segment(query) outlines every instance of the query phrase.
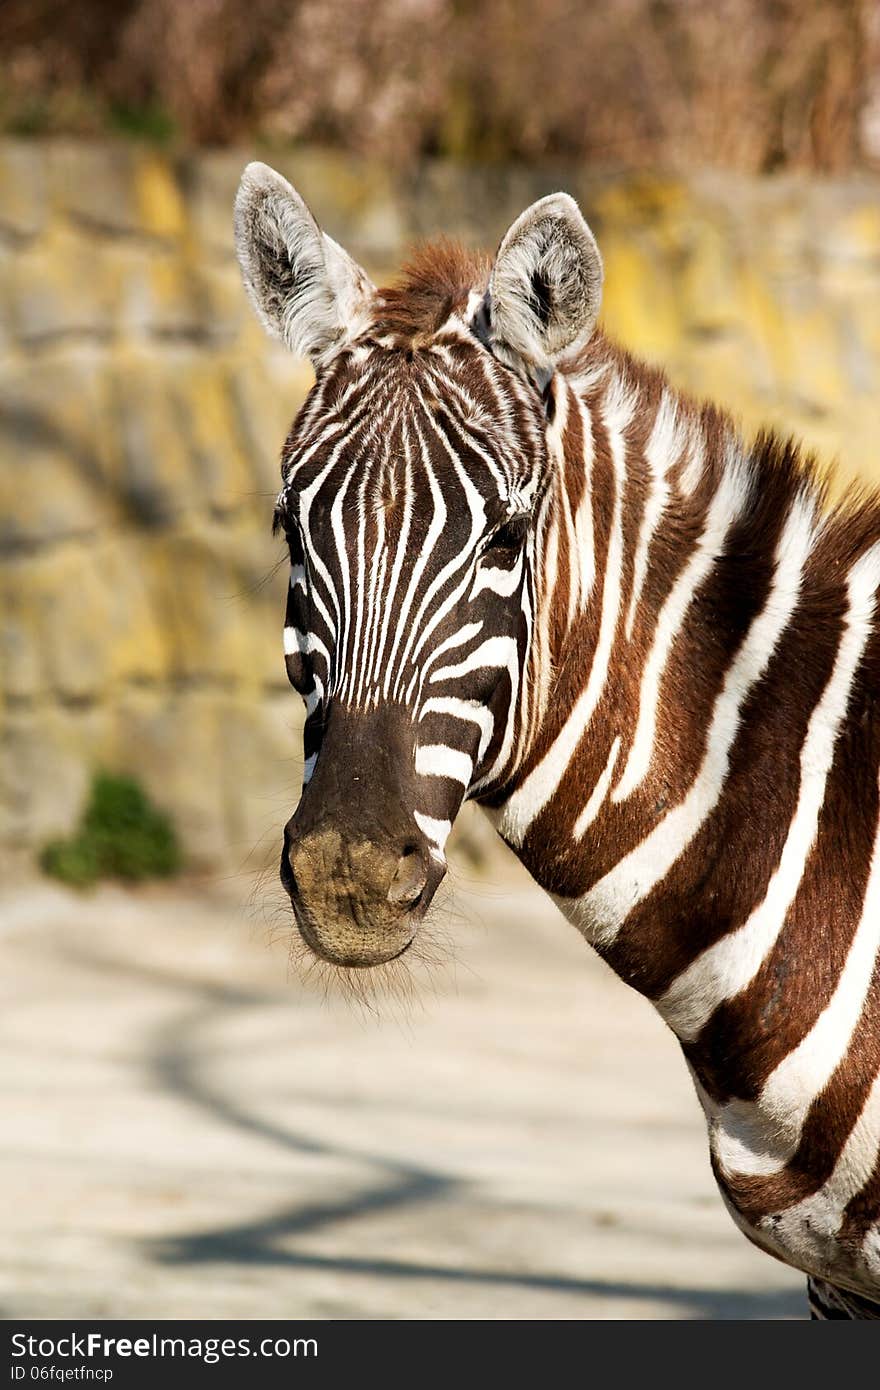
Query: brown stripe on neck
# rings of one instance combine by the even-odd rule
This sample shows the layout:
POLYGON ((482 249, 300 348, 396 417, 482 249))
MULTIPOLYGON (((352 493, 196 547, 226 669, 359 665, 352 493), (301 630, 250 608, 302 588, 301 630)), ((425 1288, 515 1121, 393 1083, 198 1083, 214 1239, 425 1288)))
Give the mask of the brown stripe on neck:
MULTIPOLYGON (((703 948, 736 926, 764 892, 783 838, 777 824, 781 813, 793 811, 800 740, 806 723, 780 717, 777 691, 767 695, 773 662, 746 702, 721 799, 670 872, 632 913, 605 956, 624 979, 652 997, 658 997, 703 948), (774 789, 776 800, 773 813, 765 797, 754 813, 767 818, 766 835, 756 836, 752 804, 756 775, 774 789), (780 790, 777 756, 781 744, 789 774, 780 790), (768 737, 767 718, 779 717, 777 737, 768 737)), ((745 515, 731 528, 725 548, 690 607, 670 656, 662 686, 654 758, 644 784, 619 806, 609 805, 598 818, 573 891, 582 894, 688 795, 704 756, 713 710, 733 659, 768 600, 775 571, 774 554, 792 497, 787 486, 770 497, 758 493, 745 515)), ((785 665, 777 662, 776 683, 785 685, 785 665)))
POLYGON ((845 1247, 855 1250, 859 1248, 870 1230, 880 1222, 880 1155, 879 1153, 872 1174, 868 1181, 852 1199, 847 1206, 838 1236, 840 1243, 845 1247))
MULTIPOLYGON (((880 1065, 880 962, 874 970, 871 988, 846 1052, 824 1090, 815 1099, 805 1119, 797 1149, 782 1172, 765 1176, 717 1172, 716 1177, 746 1220, 756 1220, 767 1213, 780 1212, 818 1192, 831 1179, 842 1150, 864 1106, 880 1065)), ((880 1168, 876 1168, 868 1184, 848 1203, 840 1236, 852 1242, 880 1217, 880 1168)))
MULTIPOLYGON (((856 694, 836 747, 818 823, 815 843, 797 894, 776 943, 748 988, 719 1008, 686 1053, 709 1093, 716 1099, 733 1095, 744 1100, 755 1100, 769 1075, 812 1029, 834 993, 860 920, 874 848, 878 809, 878 765, 880 761, 880 729, 863 719, 865 696, 856 694)), ((801 632, 810 631, 811 672, 816 669, 822 630, 818 618, 801 632)), ((792 660, 788 676, 806 693, 811 681, 792 660)), ((875 653, 880 653, 880 634, 872 640, 875 653)))

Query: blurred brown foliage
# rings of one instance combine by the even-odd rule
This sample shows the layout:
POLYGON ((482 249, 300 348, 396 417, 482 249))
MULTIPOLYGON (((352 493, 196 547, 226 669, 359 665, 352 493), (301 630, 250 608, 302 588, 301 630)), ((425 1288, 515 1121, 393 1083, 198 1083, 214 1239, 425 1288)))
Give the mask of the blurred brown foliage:
POLYGON ((112 127, 215 144, 254 136, 277 142, 311 141, 329 144, 398 165, 430 153, 470 159, 577 159, 612 165, 717 165, 749 172, 788 168, 841 172, 875 158, 880 107, 880 4, 875 0, 540 0, 200 0, 5 0, 0 9, 0 123, 8 129, 92 133, 112 127))

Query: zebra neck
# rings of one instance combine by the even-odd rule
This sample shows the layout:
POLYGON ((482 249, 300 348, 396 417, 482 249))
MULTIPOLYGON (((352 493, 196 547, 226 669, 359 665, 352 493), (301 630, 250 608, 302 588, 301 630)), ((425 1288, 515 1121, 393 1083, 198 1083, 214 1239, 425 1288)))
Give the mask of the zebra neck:
POLYGON ((759 468, 725 418, 711 410, 699 411, 675 395, 658 375, 623 358, 598 361, 557 385, 547 439, 552 476, 542 507, 529 678, 523 685, 533 704, 522 714, 521 761, 496 802, 500 832, 527 860, 549 830, 561 847, 548 888, 567 892, 566 875, 574 869, 579 885, 593 854, 593 822, 619 806, 632 835, 644 833, 685 788, 701 733, 700 718, 722 671, 729 665, 748 616, 747 590, 762 585, 773 562, 774 533, 766 517, 780 489, 760 501, 759 468))
POLYGON ((537 583, 536 660, 547 688, 526 759, 491 814, 500 832, 563 910, 627 981, 651 998, 686 1044, 702 1038, 710 1018, 717 1032, 710 1051, 716 1062, 736 1043, 738 1020, 718 1008, 765 969, 773 973, 756 1038, 786 1017, 787 991, 799 988, 791 954, 840 953, 828 918, 844 938, 860 919, 874 850, 880 734, 868 707, 880 670, 874 615, 880 568, 880 517, 875 506, 843 518, 820 519, 821 491, 793 449, 767 437, 746 450, 724 417, 686 405, 656 379, 613 364, 568 382, 549 437, 559 480, 555 505, 548 512, 543 571, 537 583), (854 850, 855 881, 841 885, 822 827, 833 824, 854 850), (829 896, 820 934, 810 936, 811 913, 821 892, 829 896), (862 797, 853 805, 853 779, 862 797))
POLYGON ((690 410, 655 381, 612 366, 564 398, 555 446, 565 494, 548 516, 547 562, 538 580, 537 662, 546 661, 544 705, 531 726, 530 752, 493 813, 498 827, 536 878, 621 977, 650 999, 681 1041, 707 1119, 713 1169, 733 1217, 758 1245, 807 1270, 839 1269, 845 1286, 875 1297, 880 1266, 880 1080, 877 1069, 880 1028, 880 631, 880 508, 876 499, 822 516, 823 493, 794 450, 767 437, 745 450, 722 416, 690 410), (552 543, 552 525, 576 541, 552 543), (571 488, 580 461, 583 492, 571 488))

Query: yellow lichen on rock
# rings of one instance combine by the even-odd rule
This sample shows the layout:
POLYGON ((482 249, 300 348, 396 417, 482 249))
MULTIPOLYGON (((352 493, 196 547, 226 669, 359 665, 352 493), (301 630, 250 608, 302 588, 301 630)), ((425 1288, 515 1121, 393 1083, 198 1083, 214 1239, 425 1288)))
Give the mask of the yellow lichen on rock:
POLYGON ((183 236, 187 224, 186 206, 168 160, 153 152, 143 152, 139 158, 135 175, 136 199, 144 229, 148 233, 155 236, 177 239, 183 236))

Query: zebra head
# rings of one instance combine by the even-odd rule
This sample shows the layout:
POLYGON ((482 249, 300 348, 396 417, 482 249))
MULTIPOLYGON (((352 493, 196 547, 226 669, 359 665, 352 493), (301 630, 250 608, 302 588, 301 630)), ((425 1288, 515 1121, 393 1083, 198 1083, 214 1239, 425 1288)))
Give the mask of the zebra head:
POLYGON ((235 208, 236 244, 246 289, 265 328, 315 367, 316 380, 285 442, 276 523, 287 539, 291 564, 284 644, 289 679, 305 701, 303 793, 285 829, 281 873, 303 938, 318 956, 344 966, 368 966, 391 960, 408 948, 445 872, 444 845, 465 797, 499 801, 525 755, 546 676, 535 659, 547 519, 553 500, 553 376, 556 360, 585 342, 595 325, 603 271, 595 243, 574 201, 561 193, 541 200, 516 219, 491 265, 447 244, 424 250, 396 289, 379 292, 350 257, 322 231, 293 187, 266 166, 252 163, 244 173, 235 208))

